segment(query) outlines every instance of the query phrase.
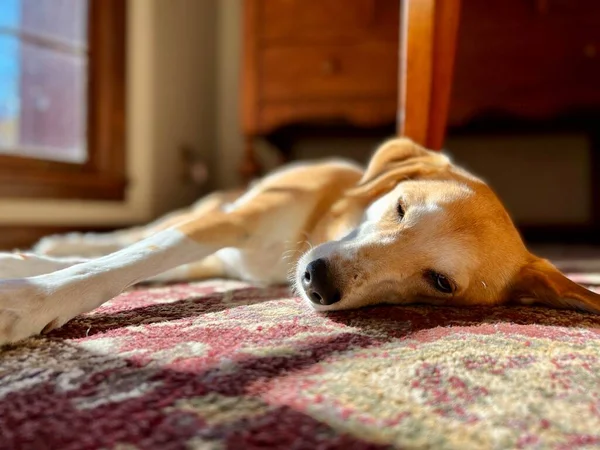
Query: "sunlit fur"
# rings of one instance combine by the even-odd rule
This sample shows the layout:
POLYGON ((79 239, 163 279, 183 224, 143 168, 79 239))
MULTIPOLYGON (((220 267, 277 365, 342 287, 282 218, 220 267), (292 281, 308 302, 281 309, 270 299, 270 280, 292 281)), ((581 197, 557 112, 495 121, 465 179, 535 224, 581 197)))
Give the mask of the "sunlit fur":
POLYGON ((384 144, 376 154, 357 188, 340 202, 363 205, 364 209, 358 220, 349 217, 344 226, 335 225, 344 232, 326 239, 312 239, 314 246, 298 260, 295 271, 295 290, 318 310, 339 310, 380 303, 407 303, 422 302, 447 305, 492 305, 509 301, 540 302, 556 306, 598 311, 598 296, 568 280, 551 265, 528 252, 504 207, 489 187, 481 180, 453 165, 447 157, 424 149, 407 140, 399 139, 384 144), (301 286, 301 281, 306 265, 317 258, 324 258, 330 262, 334 278, 343 295, 341 301, 328 306, 316 305, 309 300, 301 286), (451 295, 436 290, 427 275, 432 270, 451 279, 455 288, 451 295), (398 215, 398 201, 403 205, 404 217, 398 215))

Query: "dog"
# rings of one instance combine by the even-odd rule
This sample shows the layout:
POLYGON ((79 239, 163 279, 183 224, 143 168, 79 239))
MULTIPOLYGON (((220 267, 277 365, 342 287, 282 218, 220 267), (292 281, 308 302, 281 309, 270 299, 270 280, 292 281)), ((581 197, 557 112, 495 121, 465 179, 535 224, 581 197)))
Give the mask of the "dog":
POLYGON ((0 260, 0 332, 0 344, 10 343, 57 328, 76 316, 96 308, 134 284, 146 280, 191 280, 223 276, 267 284, 291 283, 295 292, 317 311, 334 311, 384 303, 395 304, 423 303, 452 306, 499 305, 511 302, 535 304, 600 313, 600 296, 571 281, 548 261, 530 254, 501 202, 485 182, 453 164, 446 155, 426 149, 403 137, 385 142, 376 151, 365 169, 344 160, 292 164, 269 174, 244 192, 225 192, 210 195, 187 210, 179 211, 145 227, 97 235, 78 234, 45 238, 34 249, 34 253, 4 253, 0 260), (66 252, 77 256, 64 258, 66 252))

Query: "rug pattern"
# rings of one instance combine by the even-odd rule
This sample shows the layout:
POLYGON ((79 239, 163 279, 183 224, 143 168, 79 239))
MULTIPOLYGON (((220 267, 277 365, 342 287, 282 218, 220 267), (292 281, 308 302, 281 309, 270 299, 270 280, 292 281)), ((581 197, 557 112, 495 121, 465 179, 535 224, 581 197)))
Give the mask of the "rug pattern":
MULTIPOLYGON (((385 306, 349 312, 317 314, 283 288, 260 288, 233 281, 212 281, 200 283, 140 288, 127 292, 92 313, 76 319, 45 337, 33 338, 0 351, 0 449, 80 449, 105 448, 128 449, 243 449, 247 448, 330 449, 421 448, 454 449, 554 448, 564 449, 600 447, 600 317, 545 308, 515 307, 459 309, 423 306, 402 307, 385 306)), ((594 279, 577 276, 579 283, 594 279)))

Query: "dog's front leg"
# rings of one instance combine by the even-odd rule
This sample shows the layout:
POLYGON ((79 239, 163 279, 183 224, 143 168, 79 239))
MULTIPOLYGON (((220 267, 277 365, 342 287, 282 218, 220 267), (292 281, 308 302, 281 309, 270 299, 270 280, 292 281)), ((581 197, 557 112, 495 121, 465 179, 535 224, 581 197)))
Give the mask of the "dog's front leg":
POLYGON ((252 233, 253 211, 231 213, 215 213, 210 216, 202 216, 176 227, 165 230, 112 254, 44 275, 26 278, 0 281, 0 344, 16 341, 60 326, 79 314, 93 309, 117 295, 136 282, 150 278, 177 266, 199 260, 224 247, 241 247, 252 233))

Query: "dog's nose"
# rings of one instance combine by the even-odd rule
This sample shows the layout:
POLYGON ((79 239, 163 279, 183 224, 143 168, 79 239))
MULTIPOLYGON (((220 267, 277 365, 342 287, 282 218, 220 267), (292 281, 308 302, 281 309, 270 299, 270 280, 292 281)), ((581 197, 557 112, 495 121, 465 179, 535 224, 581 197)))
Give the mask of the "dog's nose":
POLYGON ((341 299, 340 291, 336 288, 327 262, 324 258, 320 258, 313 261, 307 265, 302 282, 304 288, 306 293, 313 303, 324 305, 330 305, 337 302, 341 299))

